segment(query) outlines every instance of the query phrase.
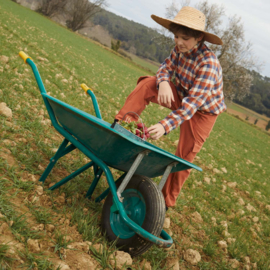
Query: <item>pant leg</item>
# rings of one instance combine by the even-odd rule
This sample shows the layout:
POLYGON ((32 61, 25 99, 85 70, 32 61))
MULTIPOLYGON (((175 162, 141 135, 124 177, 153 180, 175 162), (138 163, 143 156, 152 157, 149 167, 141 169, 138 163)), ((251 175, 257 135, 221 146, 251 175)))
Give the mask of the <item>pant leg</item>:
MULTIPOLYGON (((203 114, 197 111, 193 117, 189 120, 182 123, 180 130, 180 137, 179 141, 175 155, 190 162, 192 162, 199 151, 202 147, 206 139, 209 135, 213 127, 216 120, 217 116, 203 114)), ((168 207, 176 205, 176 200, 180 192, 183 185, 187 179, 190 173, 190 169, 182 171, 173 173, 172 172, 169 176, 164 186, 162 191, 165 199, 166 204, 168 207)))
MULTIPOLYGON (((115 117, 115 119, 122 120, 125 114, 132 111, 140 115, 142 112, 150 102, 157 103, 158 91, 156 85, 156 77, 154 76, 150 77, 146 76, 147 77, 140 77, 137 85, 127 98, 125 104, 115 117)), ((180 107, 181 103, 175 87, 173 83, 170 83, 171 88, 174 96, 175 102, 172 101, 171 107, 168 109, 174 110, 180 107)), ((132 121, 138 121, 136 115, 132 114, 128 114, 129 120, 132 121)), ((169 108, 164 104, 160 104, 163 106, 169 108)))

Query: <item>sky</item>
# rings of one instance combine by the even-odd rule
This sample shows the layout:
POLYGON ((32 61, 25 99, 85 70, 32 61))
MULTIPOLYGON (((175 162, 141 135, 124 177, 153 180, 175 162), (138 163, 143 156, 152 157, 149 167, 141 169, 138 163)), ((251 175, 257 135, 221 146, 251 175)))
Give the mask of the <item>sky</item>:
MULTIPOLYGON (((253 51, 252 51, 259 63, 263 63, 263 66, 260 71, 261 75, 270 77, 270 52, 269 48, 270 40, 270 19, 269 15, 270 7, 270 0, 265 0, 208 0, 209 3, 215 3, 219 5, 224 5, 226 16, 231 16, 236 15, 241 17, 244 27, 246 41, 250 41, 253 45, 253 51)), ((109 5, 108 10, 116 14, 152 28, 158 27, 158 24, 153 21, 150 16, 154 14, 161 17, 165 17, 165 10, 167 6, 171 4, 173 0, 166 1, 162 0, 107 0, 109 5)), ((190 0, 190 6, 195 7, 196 3, 200 2, 200 0, 190 0)), ((176 3, 181 3, 181 0, 175 0, 176 3)))

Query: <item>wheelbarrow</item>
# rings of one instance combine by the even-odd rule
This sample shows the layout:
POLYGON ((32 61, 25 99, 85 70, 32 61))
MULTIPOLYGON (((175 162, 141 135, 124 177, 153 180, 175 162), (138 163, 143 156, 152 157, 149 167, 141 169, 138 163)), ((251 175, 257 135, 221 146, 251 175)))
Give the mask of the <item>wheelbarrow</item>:
POLYGON ((47 94, 38 70, 32 59, 23 52, 19 52, 20 56, 32 69, 53 126, 65 138, 38 181, 44 182, 55 165, 57 160, 76 149, 78 149, 91 160, 91 161, 55 184, 48 189, 53 190, 58 188, 86 170, 93 166, 94 178, 85 196, 90 199, 103 172, 110 187, 94 200, 98 202, 106 198, 102 212, 101 225, 109 241, 116 241, 116 245, 121 249, 130 253, 133 257, 141 254, 148 250, 153 244, 163 247, 170 247, 173 242, 172 238, 163 230, 166 208, 163 196, 161 192, 169 173, 193 168, 201 171, 201 168, 178 157, 137 137, 117 124, 114 128, 107 122, 102 119, 98 104, 93 91, 84 84, 81 85, 84 91, 91 96, 96 116, 91 115, 57 99, 47 94), (124 172, 115 182, 110 167, 124 172), (159 186, 150 179, 162 175, 159 186))

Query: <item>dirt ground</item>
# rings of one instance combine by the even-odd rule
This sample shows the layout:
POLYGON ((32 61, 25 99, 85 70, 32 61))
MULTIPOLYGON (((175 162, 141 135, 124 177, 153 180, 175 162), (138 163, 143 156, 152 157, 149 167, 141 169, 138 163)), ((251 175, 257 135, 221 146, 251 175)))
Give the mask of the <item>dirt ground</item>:
POLYGON ((258 123, 257 121, 256 126, 264 130, 265 130, 266 126, 268 122, 265 120, 260 119, 254 116, 248 116, 249 118, 250 119, 246 120, 247 116, 247 114, 228 108, 227 111, 230 114, 239 116, 240 118, 248 122, 249 123, 254 124, 255 120, 258 119, 258 123))

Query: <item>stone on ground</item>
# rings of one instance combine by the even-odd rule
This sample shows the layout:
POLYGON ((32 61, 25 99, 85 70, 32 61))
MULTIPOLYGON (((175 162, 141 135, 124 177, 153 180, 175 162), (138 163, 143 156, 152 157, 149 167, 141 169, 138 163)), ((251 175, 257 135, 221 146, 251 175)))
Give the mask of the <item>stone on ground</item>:
POLYGON ((195 250, 189 249, 184 253, 184 259, 189 263, 193 265, 197 265, 201 260, 201 256, 199 252, 195 250))
POLYGON ((7 107, 6 103, 2 102, 1 104, 0 102, 0 114, 10 119, 12 118, 12 110, 8 107, 7 107))
POLYGON ((133 260, 132 259, 130 255, 130 254, 127 253, 122 251, 116 251, 115 253, 110 256, 109 261, 110 265, 116 269, 118 270, 123 269, 124 264, 125 266, 132 265, 133 260))
POLYGON ((170 218, 166 217, 168 218, 165 218, 163 228, 167 229, 170 228, 170 218))

